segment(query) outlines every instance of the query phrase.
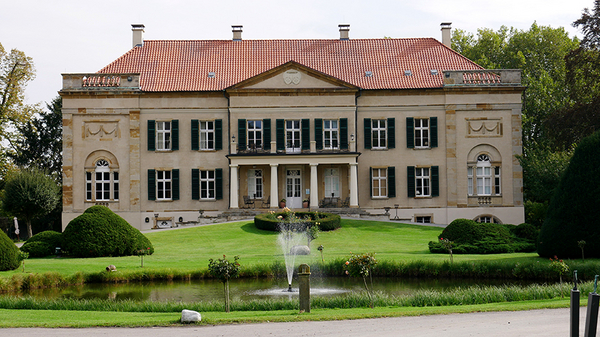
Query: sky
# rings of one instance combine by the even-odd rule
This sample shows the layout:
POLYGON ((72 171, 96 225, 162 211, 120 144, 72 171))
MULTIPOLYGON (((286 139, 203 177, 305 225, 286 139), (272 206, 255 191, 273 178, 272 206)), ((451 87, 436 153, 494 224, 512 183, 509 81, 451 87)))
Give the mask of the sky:
POLYGON ((131 24, 145 24, 144 40, 228 40, 232 38, 231 25, 243 25, 242 39, 339 39, 338 24, 350 24, 350 38, 381 38, 386 36, 395 38, 430 37, 441 39, 440 22, 452 22, 452 27, 476 34, 478 28, 499 29, 502 25, 526 31, 533 23, 554 28, 564 27, 570 36, 582 36, 571 24, 580 17, 583 9, 593 7, 593 0, 343 0, 220 0, 216 1, 196 0, 109 0, 97 1, 75 0, 5 0, 0 7, 0 42, 6 50, 17 49, 32 57, 36 68, 36 78, 26 87, 26 102, 30 104, 50 102, 62 87, 62 73, 94 73, 132 48, 131 24))

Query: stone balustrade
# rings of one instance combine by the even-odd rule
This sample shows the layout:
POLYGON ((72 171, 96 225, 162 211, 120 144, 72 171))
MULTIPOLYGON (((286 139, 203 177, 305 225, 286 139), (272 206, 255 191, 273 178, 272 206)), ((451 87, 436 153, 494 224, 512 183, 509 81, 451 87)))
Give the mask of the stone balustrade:
POLYGON ((450 71, 444 71, 444 86, 521 86, 521 70, 503 69, 499 69, 497 70, 472 70, 450 71))
POLYGON ((139 84, 140 74, 136 73, 114 74, 106 74, 93 73, 89 74, 62 74, 63 78, 63 90, 79 90, 102 89, 139 89, 139 84))

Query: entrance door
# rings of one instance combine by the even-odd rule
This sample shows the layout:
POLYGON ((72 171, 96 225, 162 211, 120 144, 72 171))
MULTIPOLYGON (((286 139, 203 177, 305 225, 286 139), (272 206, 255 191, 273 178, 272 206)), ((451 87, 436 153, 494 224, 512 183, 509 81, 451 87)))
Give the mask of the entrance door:
POLYGON ((340 198, 339 185, 339 172, 337 168, 326 168, 324 171, 325 193, 325 197, 333 197, 340 198))
POLYGON ((302 208, 301 175, 301 169, 286 169, 286 206, 289 208, 302 208))

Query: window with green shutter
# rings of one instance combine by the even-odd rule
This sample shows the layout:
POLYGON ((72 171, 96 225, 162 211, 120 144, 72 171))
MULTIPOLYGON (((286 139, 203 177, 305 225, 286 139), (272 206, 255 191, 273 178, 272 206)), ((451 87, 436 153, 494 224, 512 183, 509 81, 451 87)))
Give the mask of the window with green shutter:
POLYGON ((264 141, 263 144, 263 149, 266 150, 270 150, 271 148, 271 119, 263 119, 263 137, 264 141))
POLYGON ((246 119, 238 119, 238 149, 241 150, 246 150, 247 145, 246 144, 246 119))
POLYGON ((439 195, 439 166, 432 166, 431 169, 431 174, 432 192, 432 196, 434 197, 438 197, 439 195))
POLYGON ((395 173, 395 167, 389 167, 387 168, 388 182, 388 195, 386 195, 390 198, 396 197, 396 192, 395 173))
POLYGON ((177 169, 173 169, 172 172, 172 200, 179 200, 180 196, 179 179, 179 170, 177 169))
POLYGON ((415 196, 415 189, 416 191, 415 182, 415 167, 413 166, 408 166, 407 169, 407 193, 409 198, 414 198, 415 196))
POLYGON ((154 169, 148 169, 148 186, 147 184, 148 190, 148 200, 156 200, 156 173, 154 169))
POLYGON ((215 150, 222 150, 223 148, 223 128, 222 123, 223 125, 222 119, 216 119, 215 122, 215 150))
POLYGON ((278 151, 282 151, 285 150, 285 120, 283 119, 277 119, 276 122, 276 146, 278 151))
POLYGON ((348 119, 346 118, 340 118, 340 149, 345 150, 349 149, 348 148, 348 119))
POLYGON ((147 147, 149 152, 150 151, 155 151, 155 142, 156 144, 155 137, 155 130, 156 124, 155 120, 148 120, 147 124, 148 142, 147 147))
POLYGON ((222 200, 223 198, 223 169, 219 168, 218 168, 216 169, 215 170, 215 187, 216 199, 218 200, 222 200))
POLYGON ((199 200, 200 198, 200 176, 199 169, 192 169, 191 181, 192 187, 191 185, 192 193, 192 200, 199 200))
POLYGON ((406 132, 407 148, 414 148, 414 118, 410 117, 406 117, 406 132))
POLYGON ((431 140, 430 144, 431 148, 438 147, 438 121, 437 117, 431 117, 430 120, 430 130, 431 136, 430 134, 431 140))
POLYGON ((179 134, 178 129, 179 125, 178 120, 172 120, 171 123, 171 134, 172 132, 171 139, 172 140, 171 149, 172 151, 179 150, 179 134))
POLYGON ((322 150, 323 148, 323 120, 320 118, 316 118, 314 121, 315 136, 316 148, 318 150, 322 150))
POLYGON ((371 149, 371 137, 372 139, 371 130, 371 119, 369 118, 364 118, 364 148, 367 149, 371 149))
POLYGON ((390 149, 394 149, 395 147, 395 118, 388 118, 387 133, 387 138, 388 136, 387 143, 387 148, 390 149))
POLYGON ((310 120, 308 119, 302 119, 301 122, 301 126, 302 134, 301 138, 302 150, 310 150, 310 120))
POLYGON ((195 151, 199 150, 199 121, 197 120, 191 120, 191 148, 194 152, 195 151))

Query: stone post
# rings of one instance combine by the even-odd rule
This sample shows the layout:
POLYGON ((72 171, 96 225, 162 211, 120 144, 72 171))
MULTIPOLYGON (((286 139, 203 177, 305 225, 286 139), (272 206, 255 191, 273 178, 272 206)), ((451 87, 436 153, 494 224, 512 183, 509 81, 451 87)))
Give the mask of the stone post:
POLYGON ((306 264, 301 264, 298 271, 299 281, 299 301, 300 313, 304 312, 306 313, 310 313, 310 267, 306 264))

